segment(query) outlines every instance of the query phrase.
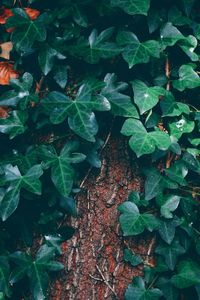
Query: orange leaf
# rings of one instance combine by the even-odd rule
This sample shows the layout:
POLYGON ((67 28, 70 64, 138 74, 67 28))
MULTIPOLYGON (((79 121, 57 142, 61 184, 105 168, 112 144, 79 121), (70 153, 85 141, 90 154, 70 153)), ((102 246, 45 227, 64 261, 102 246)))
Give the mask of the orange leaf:
POLYGON ((6 42, 1 44, 0 43, 1 50, 0 57, 8 60, 10 59, 10 52, 12 51, 13 47, 13 46, 12 42, 6 42))
POLYGON ((0 24, 5 24, 7 19, 12 16, 13 16, 13 14, 11 10, 3 7, 3 8, 0 9, 0 24))
POLYGON ((14 65, 8 62, 0 62, 0 85, 9 85, 10 79, 15 79, 19 77, 19 73, 15 70, 14 70, 13 66, 14 65))
POLYGON ((8 117, 8 115, 9 109, 7 108, 0 107, 0 119, 4 119, 8 117))
POLYGON ((24 8, 25 11, 31 20, 35 20, 40 14, 40 11, 36 10, 37 9, 28 8, 24 8))

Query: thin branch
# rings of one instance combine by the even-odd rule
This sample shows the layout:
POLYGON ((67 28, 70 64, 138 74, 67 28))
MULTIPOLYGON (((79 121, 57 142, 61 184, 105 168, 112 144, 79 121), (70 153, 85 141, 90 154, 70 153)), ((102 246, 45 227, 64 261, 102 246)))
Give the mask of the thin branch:
POLYGON ((117 295, 114 289, 113 290, 113 286, 112 288, 111 286, 103 274, 99 266, 97 264, 96 267, 103 280, 103 281, 113 293, 117 298, 117 295))
POLYGON ((165 74, 168 80, 166 87, 166 90, 169 91, 170 89, 170 63, 168 57, 167 57, 165 65, 165 74))

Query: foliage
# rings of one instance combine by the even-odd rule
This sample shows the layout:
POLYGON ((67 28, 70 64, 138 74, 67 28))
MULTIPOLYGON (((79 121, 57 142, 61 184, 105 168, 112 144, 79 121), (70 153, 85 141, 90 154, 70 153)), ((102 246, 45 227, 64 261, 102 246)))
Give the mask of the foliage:
MULTIPOLYGON (((199 95, 200 80, 199 73, 199 51, 200 29, 198 0, 165 0, 160 2, 153 0, 102 0, 97 2, 90 0, 60 0, 56 1, 28 0, 2 0, 0 10, 0 140, 0 229, 0 299, 46 299, 50 272, 62 270, 63 266, 54 260, 55 255, 61 255, 61 243, 72 236, 74 229, 61 224, 65 214, 76 216, 76 194, 79 190, 80 180, 90 166, 100 168, 99 152, 111 125, 117 133, 126 136, 145 178, 144 193, 140 195, 135 192, 119 207, 121 227, 125 237, 143 234, 146 230, 158 240, 155 252, 157 263, 154 268, 145 267, 145 276, 134 279, 124 295, 126 299, 176 299, 193 295, 200 298, 200 288, 199 275, 200 271, 199 214, 199 189, 198 184, 200 169, 199 132, 200 128, 199 95)), ((124 258, 135 267, 146 260, 126 248, 124 258)))

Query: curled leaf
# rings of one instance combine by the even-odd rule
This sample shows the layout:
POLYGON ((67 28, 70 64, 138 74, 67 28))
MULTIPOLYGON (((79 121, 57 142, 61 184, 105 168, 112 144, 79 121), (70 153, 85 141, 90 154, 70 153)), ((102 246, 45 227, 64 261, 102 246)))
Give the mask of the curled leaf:
POLYGON ((0 24, 2 24, 2 25, 6 23, 7 19, 12 16, 13 16, 13 14, 11 10, 3 7, 3 8, 0 9, 0 24))
POLYGON ((10 79, 15 79, 19 77, 19 73, 15 70, 14 69, 13 64, 12 64, 8 62, 0 62, 0 85, 9 85, 10 79))
POLYGON ((10 59, 10 52, 12 51, 13 47, 13 43, 11 42, 7 42, 0 44, 1 50, 1 52, 0 57, 8 60, 10 59))
POLYGON ((37 18, 40 14, 40 12, 38 10, 30 8, 24 8, 25 11, 31 20, 33 20, 37 19, 37 18))

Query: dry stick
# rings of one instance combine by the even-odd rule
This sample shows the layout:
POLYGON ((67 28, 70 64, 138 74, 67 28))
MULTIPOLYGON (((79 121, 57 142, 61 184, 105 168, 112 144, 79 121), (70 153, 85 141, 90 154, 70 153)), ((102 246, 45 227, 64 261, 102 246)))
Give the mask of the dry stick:
POLYGON ((149 245, 147 253, 147 257, 145 261, 144 262, 146 265, 151 266, 152 266, 152 265, 149 260, 150 260, 150 257, 154 246, 156 241, 156 237, 153 237, 149 245))
POLYGON ((166 90, 169 91, 170 89, 170 65, 168 57, 167 56, 165 67, 165 73, 168 80, 166 87, 166 90))
POLYGON ((36 90, 35 91, 37 95, 40 91, 45 78, 43 75, 38 83, 36 83, 36 90))
POLYGON ((96 264, 96 268, 101 276, 103 280, 103 281, 113 293, 117 298, 117 295, 114 289, 113 290, 113 286, 112 288, 111 286, 103 274, 99 266, 97 265, 96 264))

